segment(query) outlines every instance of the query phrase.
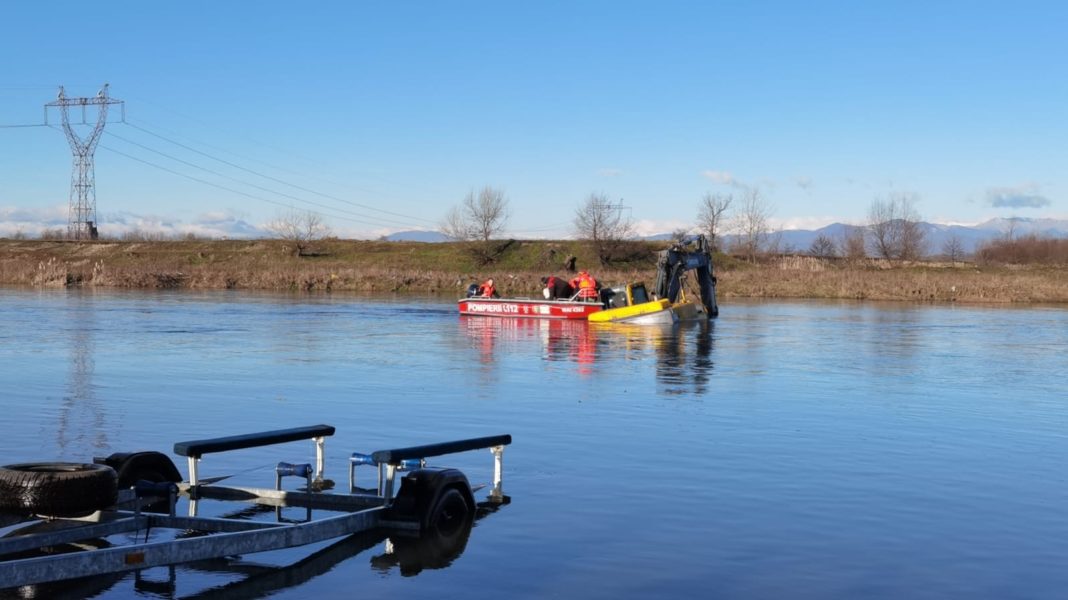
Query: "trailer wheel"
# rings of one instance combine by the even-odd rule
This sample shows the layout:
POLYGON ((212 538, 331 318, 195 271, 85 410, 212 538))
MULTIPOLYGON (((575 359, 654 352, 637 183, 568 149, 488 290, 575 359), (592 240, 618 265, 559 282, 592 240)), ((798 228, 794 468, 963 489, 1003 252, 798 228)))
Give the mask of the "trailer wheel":
POLYGON ((118 484, 118 489, 125 489, 130 487, 140 480, 145 480, 155 483, 168 481, 178 483, 182 481, 182 477, 170 458, 160 452, 148 451, 126 452, 114 453, 107 458, 94 460, 98 464, 102 464, 112 467, 117 472, 118 484))
POLYGON ((77 463, 57 463, 23 463, 0 467, 0 509, 27 511, 48 516, 74 517, 86 515, 114 504, 117 496, 117 475, 113 468, 104 465, 77 463))
POLYGON ((464 530, 466 523, 472 518, 472 512, 467 499, 463 493, 455 487, 450 487, 443 491, 427 516, 425 532, 444 538, 449 538, 464 530))

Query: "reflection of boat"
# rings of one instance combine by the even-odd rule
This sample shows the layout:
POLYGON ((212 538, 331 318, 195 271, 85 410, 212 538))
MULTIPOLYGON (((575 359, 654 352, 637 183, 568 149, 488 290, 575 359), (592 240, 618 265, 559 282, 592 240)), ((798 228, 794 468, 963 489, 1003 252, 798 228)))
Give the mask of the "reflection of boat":
POLYGON ((601 311, 603 307, 602 303, 573 300, 544 300, 529 298, 510 298, 504 299, 477 297, 469 297, 458 300, 459 311, 461 315, 504 317, 511 318, 568 319, 585 320, 589 315, 601 311))
POLYGON ((539 340, 544 353, 541 357, 546 360, 578 363, 581 370, 595 362, 599 342, 597 330, 584 320, 550 319, 494 319, 464 318, 459 320, 459 327, 478 354, 479 361, 485 365, 491 365, 508 353, 507 349, 514 347, 516 343, 531 340, 539 340))

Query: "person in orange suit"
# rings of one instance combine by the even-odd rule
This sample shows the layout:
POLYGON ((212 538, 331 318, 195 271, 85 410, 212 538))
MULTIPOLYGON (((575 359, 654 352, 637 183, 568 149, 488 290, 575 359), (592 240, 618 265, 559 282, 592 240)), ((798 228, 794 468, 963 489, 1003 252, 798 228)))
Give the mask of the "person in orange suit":
POLYGON ((579 300, 586 301, 595 301, 599 299, 598 289, 598 285, 595 279, 585 270, 581 270, 571 281, 570 284, 577 292, 579 300))
POLYGON ((478 293, 479 297, 492 298, 498 298, 500 297, 495 288, 493 279, 489 278, 480 285, 478 293))

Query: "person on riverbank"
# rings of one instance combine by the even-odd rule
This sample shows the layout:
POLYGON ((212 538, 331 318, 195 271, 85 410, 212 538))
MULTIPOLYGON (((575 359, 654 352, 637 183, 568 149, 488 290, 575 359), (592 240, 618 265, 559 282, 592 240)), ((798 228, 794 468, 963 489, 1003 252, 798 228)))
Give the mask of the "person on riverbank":
POLYGON ((577 292, 578 299, 582 301, 597 301, 599 295, 598 291, 599 285, 595 279, 585 270, 581 270, 570 282, 571 287, 577 292))
POLYGON ((544 287, 543 292, 544 297, 549 300, 564 299, 568 299, 574 294, 574 290, 567 280, 554 276, 542 277, 541 281, 544 287))
POLYGON ((495 288, 494 281, 491 277, 480 285, 478 292, 478 297, 491 298, 498 298, 500 297, 495 288))

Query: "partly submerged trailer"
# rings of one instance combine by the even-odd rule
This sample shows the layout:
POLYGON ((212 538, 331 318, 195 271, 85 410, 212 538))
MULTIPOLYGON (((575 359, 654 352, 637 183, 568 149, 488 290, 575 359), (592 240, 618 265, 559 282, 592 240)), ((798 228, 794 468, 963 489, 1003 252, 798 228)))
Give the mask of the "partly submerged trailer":
POLYGON ((447 542, 467 533, 476 514, 487 514, 510 500, 503 492, 503 447, 511 443, 511 435, 499 435, 350 455, 347 492, 329 491, 335 484, 323 478, 325 438, 334 434, 334 426, 317 425, 177 443, 173 452, 188 459, 189 479, 182 481, 170 459, 158 452, 118 453, 90 464, 62 463, 31 463, 0 468, 0 588, 64 580, 300 546, 364 532, 387 531, 411 536, 430 535, 447 542), (278 462, 273 489, 217 485, 227 477, 200 478, 199 465, 204 455, 295 441, 313 440, 316 452, 316 465, 278 462), (480 449, 490 449, 494 458, 492 486, 485 501, 475 502, 474 491, 464 474, 456 469, 427 466, 427 458, 480 449), (203 502, 241 502, 276 511, 275 522, 254 521, 238 516, 200 516, 203 502), (378 469, 375 488, 357 487, 356 472, 361 465, 378 469), (298 477, 304 484, 303 489, 287 490, 281 485, 286 477, 298 477), (177 497, 188 497, 189 516, 176 515, 177 497), (284 518, 284 506, 305 509, 302 519, 284 518), (53 549, 73 544, 85 550, 54 555, 53 549), (117 545, 90 543, 113 535, 124 541, 117 545), (313 510, 326 512, 330 515, 312 519, 313 510), (394 494, 397 476, 401 476, 399 491, 394 494))

